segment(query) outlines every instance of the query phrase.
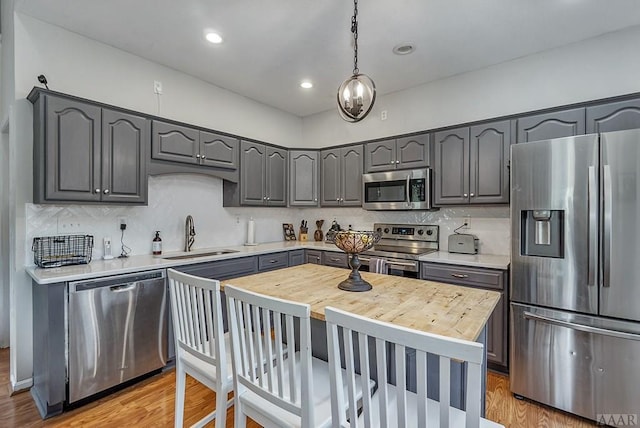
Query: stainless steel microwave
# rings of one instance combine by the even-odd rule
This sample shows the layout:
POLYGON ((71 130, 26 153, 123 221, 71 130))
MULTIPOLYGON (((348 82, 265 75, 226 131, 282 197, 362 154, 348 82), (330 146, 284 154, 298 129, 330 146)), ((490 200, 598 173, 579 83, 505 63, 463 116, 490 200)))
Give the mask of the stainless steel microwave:
POLYGON ((424 169, 394 171, 363 174, 363 208, 367 210, 429 210, 433 208, 431 202, 431 171, 428 167, 424 169))

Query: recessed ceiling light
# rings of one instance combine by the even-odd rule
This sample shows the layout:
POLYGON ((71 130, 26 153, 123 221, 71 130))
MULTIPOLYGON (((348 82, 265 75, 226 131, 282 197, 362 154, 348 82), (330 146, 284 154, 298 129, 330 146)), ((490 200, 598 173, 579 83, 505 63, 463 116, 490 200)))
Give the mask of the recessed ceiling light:
POLYGON ((208 32, 205 37, 208 41, 215 44, 219 44, 223 41, 222 37, 218 34, 214 32, 208 32))
POLYGON ((310 81, 304 81, 300 83, 300 86, 305 89, 310 89, 314 86, 313 85, 310 81))
POLYGON ((415 49, 414 45, 410 43, 403 43, 396 45, 393 49, 393 53, 397 54, 398 55, 406 55, 412 53, 415 49))

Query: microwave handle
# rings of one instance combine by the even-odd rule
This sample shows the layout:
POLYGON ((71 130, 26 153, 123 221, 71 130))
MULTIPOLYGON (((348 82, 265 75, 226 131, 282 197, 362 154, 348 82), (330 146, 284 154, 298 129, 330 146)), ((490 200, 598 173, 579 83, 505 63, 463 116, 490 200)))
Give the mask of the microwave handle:
POLYGON ((410 194, 410 184, 411 174, 410 172, 407 176, 406 181, 406 200, 407 206, 410 206, 411 205, 410 194))

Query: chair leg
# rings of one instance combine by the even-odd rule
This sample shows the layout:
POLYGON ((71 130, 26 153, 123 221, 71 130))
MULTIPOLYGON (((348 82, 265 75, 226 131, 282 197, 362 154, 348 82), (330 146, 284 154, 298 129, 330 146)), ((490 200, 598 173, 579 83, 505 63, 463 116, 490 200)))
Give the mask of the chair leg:
POLYGON ((227 399, 228 393, 221 387, 216 393, 216 413, 217 413, 215 421, 215 428, 225 428, 226 424, 227 404, 227 399))
POLYGON ((177 360, 176 367, 176 384, 175 403, 175 407, 174 424, 175 428, 183 428, 184 408, 186 388, 186 374, 180 362, 177 360))
MULTIPOLYGON (((240 400, 236 398, 234 398, 234 428, 246 428, 246 415, 243 414, 242 409, 240 402, 240 400)), ((235 390, 234 392, 234 396, 236 394, 235 390)))

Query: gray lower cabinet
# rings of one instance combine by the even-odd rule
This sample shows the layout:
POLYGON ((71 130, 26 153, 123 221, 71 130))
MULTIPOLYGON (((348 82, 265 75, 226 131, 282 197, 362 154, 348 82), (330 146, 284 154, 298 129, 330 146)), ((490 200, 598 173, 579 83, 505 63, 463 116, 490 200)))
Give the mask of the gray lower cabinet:
POLYGON ((69 98, 36 92, 31 100, 34 104, 34 203, 76 202, 91 203, 113 203, 145 205, 147 198, 147 180, 146 167, 150 129, 150 121, 144 117, 106 108, 69 98))
POLYGON ((398 169, 423 168, 429 166, 430 158, 430 153, 429 134, 422 134, 414 136, 403 137, 396 139, 367 143, 364 146, 365 172, 371 172, 386 171, 398 169))
POLYGON ((422 262, 421 267, 421 279, 493 290, 501 293, 501 298, 487 323, 487 337, 486 346, 488 363, 495 369, 508 370, 508 297, 507 292, 508 286, 507 271, 472 267, 422 262))
POLYGON ((348 267, 348 256, 346 253, 330 251, 324 251, 322 257, 323 265, 344 268, 348 267))
POLYGON ((640 128, 640 99, 615 102, 589 107, 586 110, 586 134, 594 133, 616 131, 640 128))
POLYGON ((287 150, 242 140, 241 148, 240 205, 276 206, 286 206, 287 150))
POLYGON ((293 266, 301 265, 306 263, 305 258, 305 251, 301 249, 302 250, 295 250, 289 251, 288 258, 288 264, 290 267, 293 266))
POLYGON ((279 253, 275 253, 263 255, 258 256, 258 268, 259 272, 274 270, 288 267, 289 263, 289 256, 288 252, 281 252, 279 253))
POLYGON ((436 133, 434 137, 435 145, 434 174, 434 205, 500 204, 509 202, 509 155, 511 140, 511 126, 509 120, 474 126, 453 129, 436 133))
POLYGON ((553 112, 522 117, 516 120, 517 136, 516 142, 520 143, 573 136, 585 134, 585 108, 577 108, 553 112))
POLYGON ((318 264, 323 264, 322 259, 322 251, 314 250, 307 250, 309 249, 305 250, 305 263, 318 264))
POLYGON ((238 168, 238 139, 231 137, 159 120, 154 120, 152 134, 152 150, 151 155, 153 159, 234 170, 238 168))
POLYGON ((362 191, 363 149, 363 145, 354 145, 345 147, 325 150, 321 151, 321 198, 320 202, 321 206, 362 206, 362 191))
POLYGON ((238 258, 211 262, 207 262, 177 267, 175 269, 185 273, 206 278, 221 280, 225 280, 230 278, 253 274, 258 272, 258 257, 242 257, 238 258))
POLYGON ((318 206, 319 182, 320 177, 319 172, 319 162, 320 156, 318 151, 309 151, 291 150, 289 153, 289 206, 318 206))

